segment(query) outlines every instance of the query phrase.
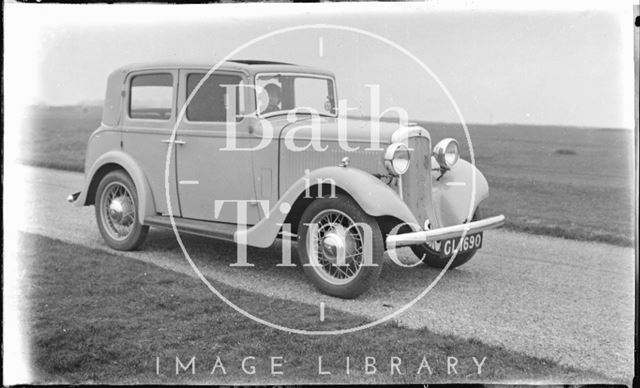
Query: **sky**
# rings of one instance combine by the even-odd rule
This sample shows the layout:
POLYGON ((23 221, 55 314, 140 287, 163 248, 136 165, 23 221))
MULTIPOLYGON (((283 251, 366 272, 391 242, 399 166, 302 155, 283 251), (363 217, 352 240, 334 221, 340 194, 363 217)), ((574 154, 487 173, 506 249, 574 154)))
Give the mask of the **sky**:
POLYGON ((339 98, 346 99, 353 115, 370 116, 375 104, 381 111, 394 106, 402 107, 415 120, 458 122, 461 115, 467 122, 482 123, 552 124, 594 127, 634 128, 633 93, 633 21, 631 3, 622 1, 606 6, 600 2, 580 2, 582 9, 565 2, 538 2, 525 8, 495 1, 435 2, 424 3, 342 4, 246 4, 215 6, 107 5, 49 5, 5 4, 5 98, 24 104, 66 105, 86 103, 101 104, 109 72, 129 63, 176 62, 215 63, 242 45, 270 33, 274 34, 241 50, 233 58, 285 61, 328 69, 336 74, 339 98), (277 33, 280 29, 328 23, 336 27, 317 27, 277 33), (371 104, 372 84, 380 89, 380 103, 371 104))

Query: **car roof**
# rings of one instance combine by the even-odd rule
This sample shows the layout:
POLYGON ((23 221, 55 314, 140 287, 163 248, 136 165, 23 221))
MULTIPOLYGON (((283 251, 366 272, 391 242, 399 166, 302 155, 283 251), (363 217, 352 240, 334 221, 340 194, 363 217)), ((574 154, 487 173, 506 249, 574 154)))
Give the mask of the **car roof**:
MULTIPOLYGON (((248 59, 239 59, 237 60, 229 60, 221 64, 218 68, 220 70, 226 70, 241 71, 249 75, 266 72, 289 72, 318 74, 333 77, 333 73, 324 69, 290 63, 272 61, 248 59)), ((134 71, 158 69, 199 69, 208 70, 218 63, 197 63, 175 62, 156 62, 152 63, 141 63, 126 65, 115 71, 123 71, 127 73, 134 71)))

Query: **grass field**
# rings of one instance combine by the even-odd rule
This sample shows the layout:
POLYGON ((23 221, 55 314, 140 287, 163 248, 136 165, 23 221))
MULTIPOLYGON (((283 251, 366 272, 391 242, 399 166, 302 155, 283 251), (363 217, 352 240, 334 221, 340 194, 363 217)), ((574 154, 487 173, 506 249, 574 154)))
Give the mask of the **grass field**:
MULTIPOLYGON (((508 228, 521 231, 584 240, 599 241, 622 245, 631 245, 633 240, 634 132, 625 130, 542 126, 488 125, 470 125, 469 129, 477 167, 485 174, 490 186, 490 197, 483 205, 488 214, 506 214, 508 228)), ((464 145, 463 156, 469 161, 468 145, 463 142, 465 135, 460 126, 437 123, 422 123, 431 133, 435 142, 445 137, 455 137, 464 145)))
POLYGON ((76 171, 84 171, 84 155, 90 134, 99 126, 103 107, 73 107, 35 107, 27 110, 21 127, 21 158, 23 162, 34 165, 76 171))
MULTIPOLYGON (((633 240, 633 167, 634 131, 607 129, 503 125, 470 125, 469 129, 477 166, 487 177, 491 190, 490 198, 482 204, 486 215, 504 213, 507 218, 506 228, 533 233, 585 240, 606 242, 621 245, 631 245, 633 240)), ((22 133, 22 161, 28 164, 79 171, 83 171, 84 153, 89 135, 100 123, 101 107, 30 108, 25 117, 22 133)), ((434 143, 444 137, 456 137, 463 147, 463 156, 468 160, 469 152, 461 125, 421 122, 431 132, 434 143)))
MULTIPOLYGON (((408 330, 389 324, 353 334, 325 337, 294 335, 271 329, 243 317, 213 295, 196 279, 123 257, 30 234, 21 234, 19 260, 23 274, 21 295, 26 299, 35 383, 144 383, 268 384, 305 383, 408 383, 525 381, 602 382, 608 379, 595 373, 560 366, 553 361, 535 358, 472 340, 434 334, 428 330, 408 330), (282 357, 282 375, 271 375, 271 357, 282 357), (375 357, 376 374, 365 374, 365 357, 375 357), (254 356, 248 365, 255 365, 255 375, 242 371, 242 358, 254 356), (400 373, 391 374, 390 356, 401 358, 400 373), (176 369, 176 356, 184 366, 195 356, 194 368, 176 369), (455 371, 447 367, 448 357, 454 357, 459 361, 455 371), (331 375, 319 375, 318 356, 322 356, 322 369, 331 375), (479 375, 473 357, 480 362, 487 356, 479 375), (432 374, 425 367, 417 374, 424 357, 432 374), (345 374, 347 356, 350 360, 349 375, 345 374), (226 374, 215 364, 218 356, 226 374)), ((216 284, 225 296, 239 305, 251 306, 250 310, 260 316, 284 310, 295 311, 299 319, 297 325, 318 325, 318 307, 276 299, 216 284)), ((332 310, 326 314, 332 318, 324 322, 326 329, 352 327, 363 323, 363 318, 332 310)))

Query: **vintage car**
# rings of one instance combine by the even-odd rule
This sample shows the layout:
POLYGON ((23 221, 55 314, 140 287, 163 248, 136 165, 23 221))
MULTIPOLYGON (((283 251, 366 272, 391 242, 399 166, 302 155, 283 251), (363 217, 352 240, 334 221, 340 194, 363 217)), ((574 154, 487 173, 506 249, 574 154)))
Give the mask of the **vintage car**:
POLYGON ((418 125, 349 119, 339 113, 335 75, 325 70, 284 63, 250 60, 230 60, 214 69, 208 65, 164 64, 129 66, 116 70, 109 76, 101 125, 90 137, 85 160, 85 184, 81 191, 70 195, 68 201, 78 206, 94 205, 98 228, 108 246, 118 250, 136 250, 144 241, 150 226, 172 228, 172 218, 178 231, 237 242, 240 246, 269 247, 279 238, 297 242, 298 258, 306 275, 321 292, 343 298, 354 298, 371 288, 380 274, 385 250, 408 246, 426 265, 439 268, 456 267, 466 263, 482 245, 483 231, 503 225, 503 215, 481 219, 477 207, 488 195, 488 182, 473 165, 459 158, 458 141, 448 138, 433 146, 429 132, 418 125))

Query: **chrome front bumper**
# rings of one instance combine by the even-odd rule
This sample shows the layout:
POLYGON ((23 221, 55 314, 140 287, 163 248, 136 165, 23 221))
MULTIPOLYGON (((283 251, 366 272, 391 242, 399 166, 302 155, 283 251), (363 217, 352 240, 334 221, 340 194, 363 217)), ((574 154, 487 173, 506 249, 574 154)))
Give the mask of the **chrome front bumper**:
POLYGON ((414 232, 395 235, 389 235, 386 239, 387 247, 390 249, 395 247, 399 247, 423 244, 429 242, 459 237, 466 231, 467 235, 490 229, 498 228, 504 224, 505 219, 504 215, 499 215, 468 223, 435 229, 431 230, 414 232))

